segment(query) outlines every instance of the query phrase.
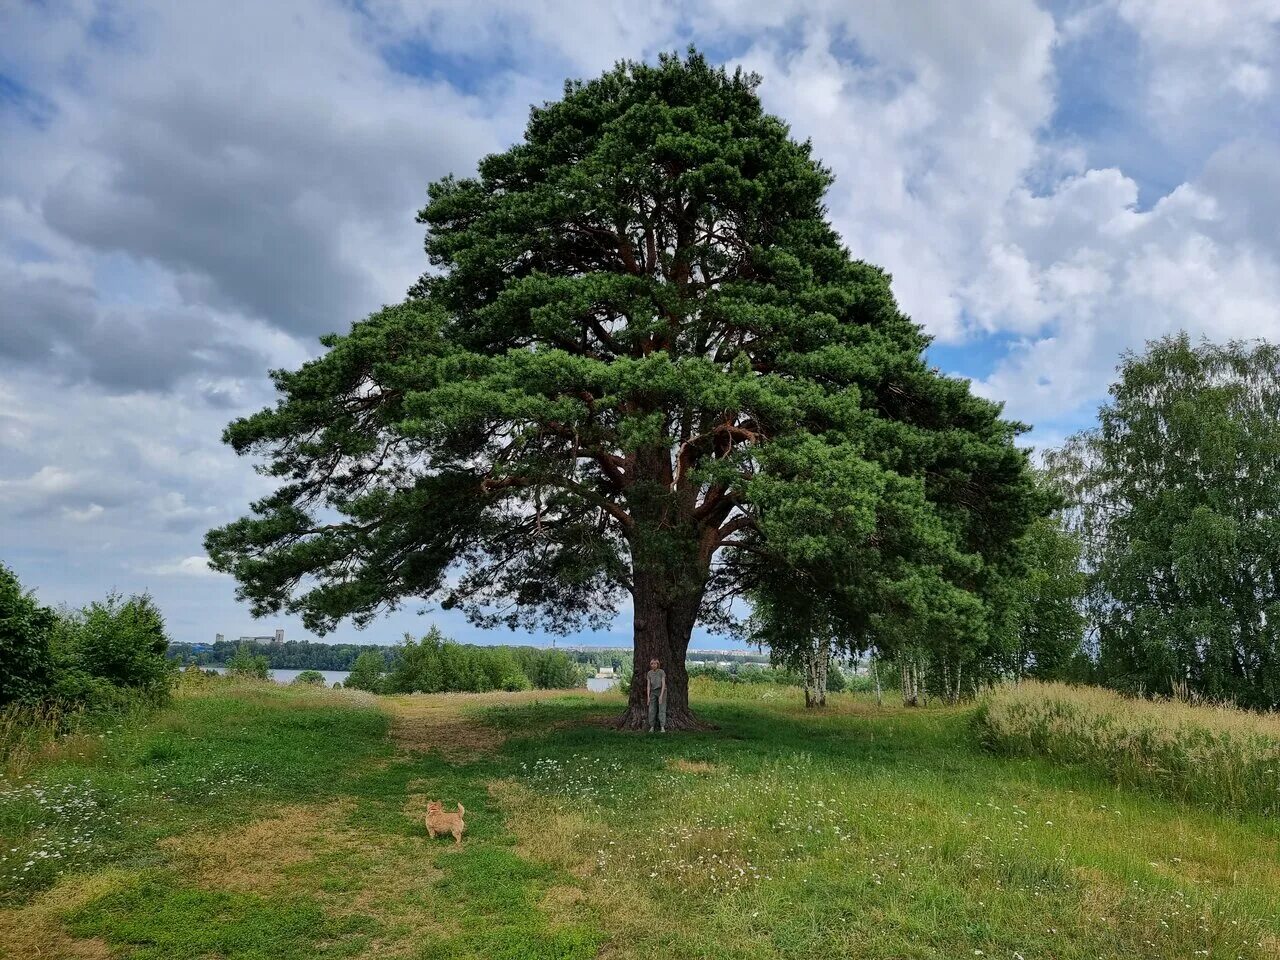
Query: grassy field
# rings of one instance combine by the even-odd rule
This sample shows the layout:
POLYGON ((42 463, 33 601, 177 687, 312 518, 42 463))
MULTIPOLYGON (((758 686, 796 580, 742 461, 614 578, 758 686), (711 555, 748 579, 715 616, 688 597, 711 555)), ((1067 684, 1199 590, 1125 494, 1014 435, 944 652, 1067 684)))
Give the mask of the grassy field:
POLYGON ((84 737, 0 785, 0 956, 183 958, 738 958, 1274 958, 1280 955, 1280 830, 1271 819, 1145 795, 1085 765, 990 752, 975 707, 906 710, 840 695, 824 714, 805 713, 796 690, 699 687, 694 698, 718 731, 652 737, 614 732, 605 721, 621 706, 615 695, 533 693, 375 698, 354 693, 212 683, 185 693, 143 725, 84 737), (462 849, 427 838, 420 819, 428 797, 466 804, 469 830, 462 849))

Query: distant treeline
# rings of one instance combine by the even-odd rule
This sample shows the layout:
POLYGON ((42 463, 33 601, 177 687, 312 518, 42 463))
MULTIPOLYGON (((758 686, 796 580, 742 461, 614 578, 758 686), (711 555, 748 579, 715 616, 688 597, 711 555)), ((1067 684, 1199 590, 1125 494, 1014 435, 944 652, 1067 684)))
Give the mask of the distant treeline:
POLYGON ((249 655, 266 657, 269 668, 278 669, 350 670, 356 659, 363 652, 374 651, 382 655, 385 663, 389 665, 394 657, 395 646, 348 644, 334 644, 306 641, 286 641, 282 643, 222 640, 210 645, 196 645, 184 642, 170 643, 167 656, 184 664, 196 664, 202 666, 226 666, 241 649, 249 655))
MULTIPOLYGON (((403 645, 370 645, 305 641, 266 642, 221 640, 211 645, 177 642, 169 644, 167 657, 184 665, 193 663, 202 666, 227 666, 239 650, 253 656, 264 656, 270 669, 279 669, 349 671, 362 653, 371 651, 381 656, 385 670, 392 668, 400 656, 403 645)), ((619 672, 630 667, 632 652, 626 648, 590 650, 561 649, 557 651, 573 663, 592 670, 608 666, 619 672)), ((689 665, 726 662, 735 667, 747 664, 768 665, 769 655, 755 652, 719 653, 714 654, 690 650, 687 661, 689 665)), ((513 650, 531 650, 539 648, 508 646, 513 650)))

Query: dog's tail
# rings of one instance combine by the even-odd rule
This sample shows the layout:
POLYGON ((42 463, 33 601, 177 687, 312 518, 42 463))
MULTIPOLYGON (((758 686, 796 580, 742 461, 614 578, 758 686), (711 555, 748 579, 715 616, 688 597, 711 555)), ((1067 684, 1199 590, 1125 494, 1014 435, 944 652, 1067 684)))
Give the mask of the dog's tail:
POLYGON ((460 817, 464 815, 465 809, 463 805, 459 801, 458 806, 458 813, 460 817))

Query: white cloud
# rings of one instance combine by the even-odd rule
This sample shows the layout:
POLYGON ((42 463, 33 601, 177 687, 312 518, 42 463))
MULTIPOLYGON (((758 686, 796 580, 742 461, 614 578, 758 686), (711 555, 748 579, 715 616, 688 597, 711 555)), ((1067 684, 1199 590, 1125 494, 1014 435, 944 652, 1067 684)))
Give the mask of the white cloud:
POLYGON ((1110 5, 1118 17, 1137 34, 1145 58, 1147 103, 1165 123, 1184 128, 1212 126, 1221 120, 1220 111, 1246 109, 1256 106, 1271 89, 1273 75, 1280 59, 1280 0, 1114 0, 1110 5))
POLYGON ((838 175, 831 199, 832 216, 855 254, 885 267, 894 275, 896 292, 906 311, 943 340, 961 340, 965 332, 963 285, 975 268, 972 247, 989 233, 992 216, 1040 159, 1036 133, 1049 119, 1053 105, 1051 58, 1055 33, 1052 18, 1030 2, 939 6, 926 19, 908 4, 830 6, 825 25, 809 27, 798 47, 788 46, 782 38, 757 40, 741 60, 764 75, 763 92, 767 105, 787 118, 799 135, 813 138, 817 153, 838 175), (861 57, 841 55, 852 38, 861 57))
POLYGON ((145 572, 163 576, 200 577, 220 577, 225 575, 210 569, 207 556, 189 556, 173 562, 160 564, 146 568, 145 572))
POLYGON ((86 508, 78 510, 68 507, 63 507, 63 513, 66 518, 75 522, 82 523, 88 522, 98 518, 105 512, 105 508, 99 504, 91 502, 86 508))

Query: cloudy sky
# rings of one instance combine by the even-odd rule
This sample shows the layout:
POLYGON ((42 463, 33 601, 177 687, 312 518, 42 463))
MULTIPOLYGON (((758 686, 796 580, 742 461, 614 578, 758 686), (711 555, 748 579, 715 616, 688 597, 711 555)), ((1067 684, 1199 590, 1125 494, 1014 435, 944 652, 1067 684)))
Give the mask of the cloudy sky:
MULTIPOLYGON (((421 231, 412 218, 433 178, 472 172, 479 157, 519 138, 529 105, 556 97, 565 77, 592 77, 620 58, 648 58, 695 42, 714 58, 761 72, 763 100, 837 173, 830 213, 854 254, 889 268, 902 306, 936 338, 932 358, 1036 427, 1029 442, 1049 446, 1092 420, 1122 351, 1179 328, 1218 339, 1280 334, 1280 0, 1106 0, 1044 5, 1025 0, 603 2, 567 0, 176 3, 0 0, 0 555, 45 602, 80 604, 112 589, 149 589, 161 602, 177 640, 302 628, 288 618, 255 624, 201 555, 203 531, 241 514, 264 482, 218 441, 224 424, 271 401, 266 371, 315 356, 318 338, 399 297, 424 267, 421 231)), ((485 639, 454 617, 404 611, 361 633, 341 630, 335 639, 387 642, 434 619, 459 638, 485 639)), ((595 642, 630 641, 626 619, 595 642)))

